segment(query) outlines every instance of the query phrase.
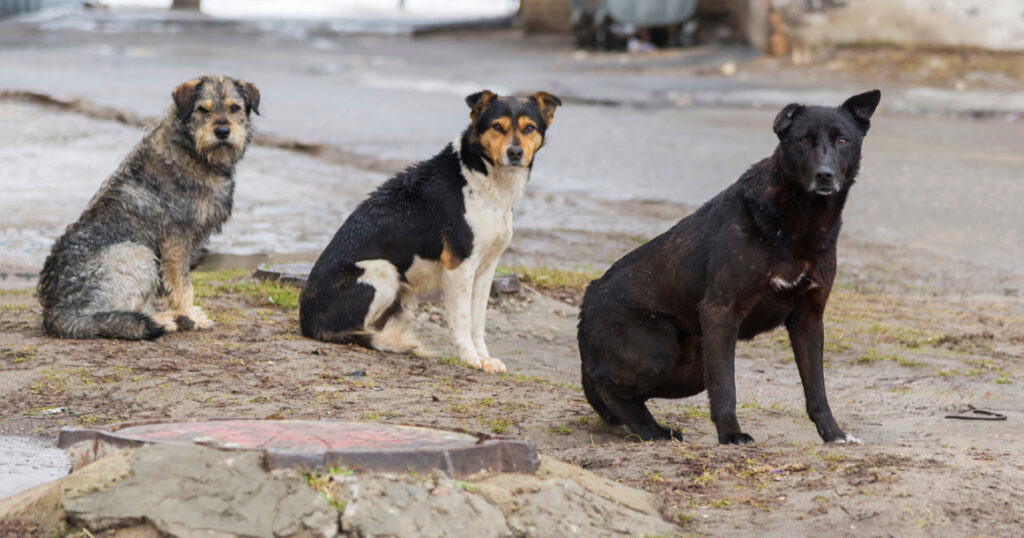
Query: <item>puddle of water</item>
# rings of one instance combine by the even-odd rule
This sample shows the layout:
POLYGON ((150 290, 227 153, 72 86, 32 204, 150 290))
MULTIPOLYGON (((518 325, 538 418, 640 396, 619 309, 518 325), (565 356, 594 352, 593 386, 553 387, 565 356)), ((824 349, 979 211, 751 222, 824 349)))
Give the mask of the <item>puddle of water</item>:
POLYGON ((70 461, 63 451, 53 447, 50 443, 27 437, 10 437, 0 436, 0 498, 4 498, 29 488, 66 476, 70 470, 70 461))

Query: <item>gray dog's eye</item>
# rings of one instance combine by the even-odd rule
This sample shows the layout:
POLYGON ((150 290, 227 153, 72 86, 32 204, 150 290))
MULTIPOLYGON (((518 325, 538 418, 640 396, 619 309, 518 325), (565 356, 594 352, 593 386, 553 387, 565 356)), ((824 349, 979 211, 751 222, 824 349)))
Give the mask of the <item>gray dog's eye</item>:
POLYGON ((232 106, 231 104, 230 111, 233 112, 237 112, 241 110, 241 108, 239 105, 235 104, 233 104, 232 106))
POLYGON ((808 137, 805 137, 799 140, 799 142, 803 145, 807 145, 811 142, 810 141, 808 137))
POLYGON ((844 137, 839 137, 836 142, 838 146, 844 146, 848 144, 848 140, 844 137))
POLYGON ((200 107, 197 107, 197 111, 204 114, 208 113, 209 111, 208 109, 202 106, 198 106, 200 107))

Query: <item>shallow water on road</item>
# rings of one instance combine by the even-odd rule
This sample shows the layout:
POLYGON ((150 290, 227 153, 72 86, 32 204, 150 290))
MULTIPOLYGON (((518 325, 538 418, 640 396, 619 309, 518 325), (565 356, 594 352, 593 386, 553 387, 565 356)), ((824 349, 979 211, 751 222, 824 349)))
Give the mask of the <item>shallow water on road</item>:
POLYGON ((21 491, 56 479, 67 475, 70 469, 70 461, 63 451, 52 446, 52 444, 35 438, 0 436, 0 499, 21 491))

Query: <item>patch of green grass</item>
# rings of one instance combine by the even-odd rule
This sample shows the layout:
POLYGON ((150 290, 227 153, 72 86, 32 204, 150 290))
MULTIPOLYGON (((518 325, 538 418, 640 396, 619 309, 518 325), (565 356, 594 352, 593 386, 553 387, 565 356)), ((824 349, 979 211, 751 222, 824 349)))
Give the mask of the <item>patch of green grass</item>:
POLYGON ((1014 384, 1008 375, 1002 375, 1004 376, 997 377, 994 381, 995 383, 1000 384, 1014 384))
POLYGON ((892 342, 896 343, 904 347, 915 348, 925 345, 931 345, 942 339, 945 335, 917 329, 902 327, 894 327, 877 323, 869 326, 867 332, 872 335, 883 341, 892 342))
POLYGON ((510 421, 506 418, 500 418, 494 419, 480 415, 478 418, 479 423, 485 428, 496 434, 501 434, 505 432, 510 425, 510 421))
POLYGON ((558 426, 548 427, 547 431, 551 434, 560 435, 569 435, 571 432, 570 428, 563 425, 558 426))
POLYGON ((517 273, 522 282, 528 283, 539 288, 566 288, 582 290, 592 281, 600 277, 602 273, 591 268, 575 270, 564 269, 547 266, 534 267, 519 265, 503 266, 498 269, 498 273, 507 274, 517 273))
POLYGON ((901 366, 908 367, 922 367, 926 365, 922 362, 914 359, 893 354, 885 354, 879 353, 875 348, 870 348, 856 359, 859 363, 869 364, 885 360, 891 361, 895 362, 901 366))
POLYGON ((301 289, 297 286, 281 282, 260 280, 249 277, 247 270, 231 270, 229 271, 199 272, 192 273, 192 279, 196 298, 201 299, 216 297, 219 293, 241 293, 261 305, 272 305, 287 310, 296 310, 301 289))
POLYGON ((318 493, 327 500, 330 505, 339 513, 343 512, 347 504, 347 501, 335 499, 333 495, 333 490, 331 486, 333 475, 341 475, 352 474, 351 470, 344 471, 332 467, 327 474, 322 474, 316 471, 301 474, 304 481, 309 487, 318 493))

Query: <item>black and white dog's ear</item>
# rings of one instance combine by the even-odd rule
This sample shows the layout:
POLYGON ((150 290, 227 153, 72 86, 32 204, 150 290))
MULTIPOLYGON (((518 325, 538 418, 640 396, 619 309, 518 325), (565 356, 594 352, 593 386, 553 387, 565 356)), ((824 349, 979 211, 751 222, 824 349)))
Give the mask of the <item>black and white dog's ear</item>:
POLYGON ((776 116, 773 125, 774 132, 780 137, 791 125, 796 114, 802 110, 805 106, 795 103, 791 103, 783 108, 776 116))
POLYGON ((543 91, 538 91, 531 96, 530 99, 534 100, 538 105, 546 123, 550 125, 553 120, 554 111, 557 107, 562 105, 561 99, 554 95, 543 91))
POLYGON ((870 119, 880 102, 881 92, 877 89, 852 96, 841 105, 842 109, 848 112, 863 126, 866 131, 870 124, 870 119))
POLYGON ((471 108, 470 119, 475 120, 491 101, 498 96, 489 90, 483 90, 483 91, 472 94, 466 97, 465 100, 466 104, 471 108))

